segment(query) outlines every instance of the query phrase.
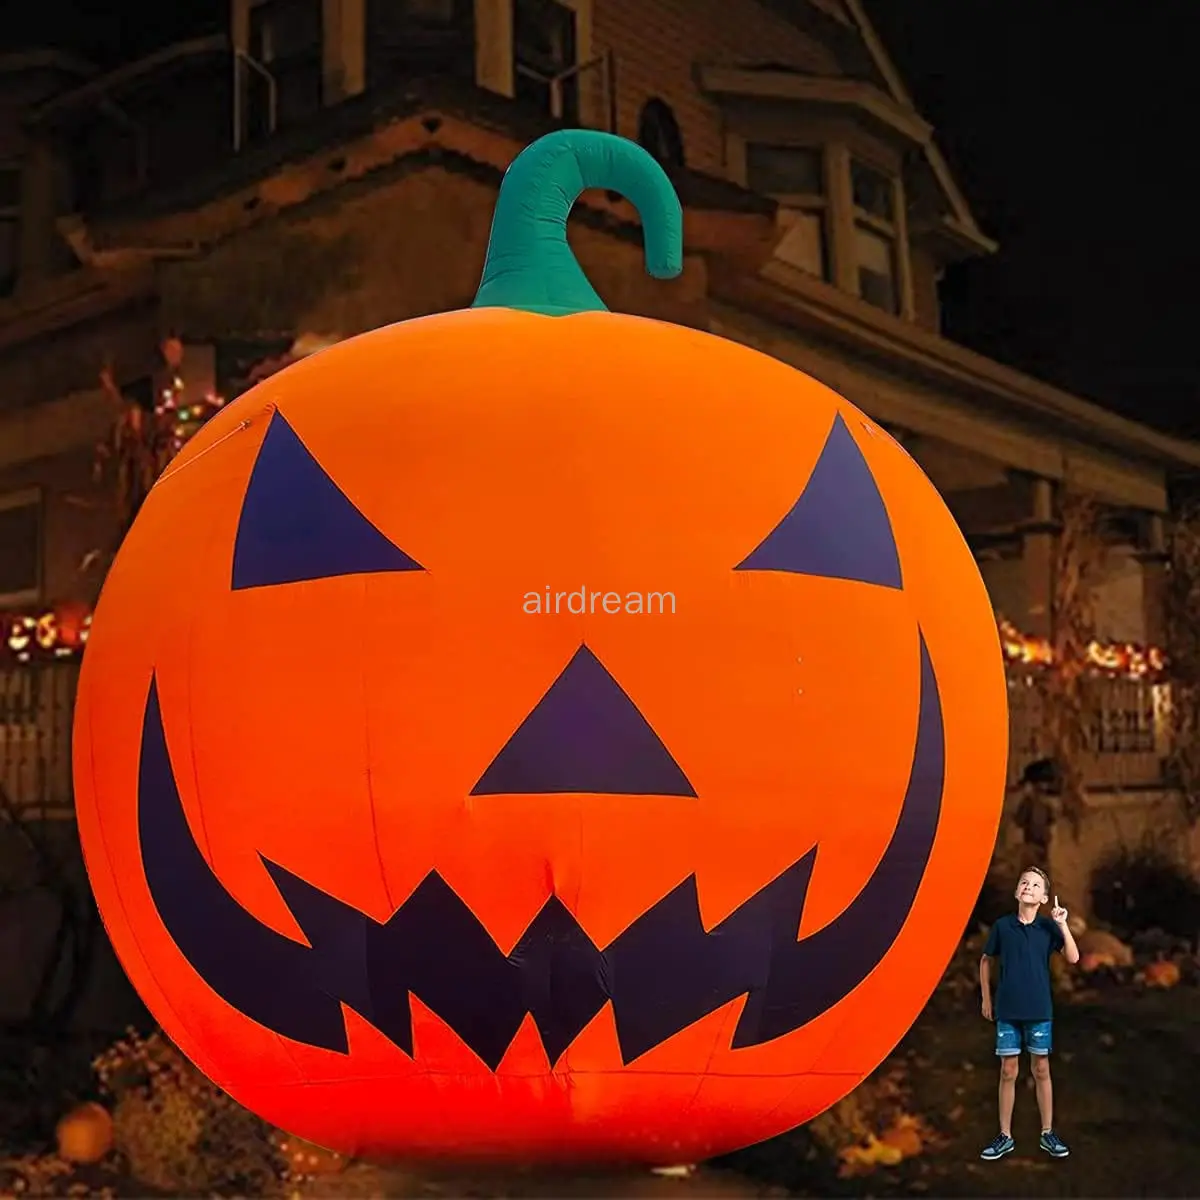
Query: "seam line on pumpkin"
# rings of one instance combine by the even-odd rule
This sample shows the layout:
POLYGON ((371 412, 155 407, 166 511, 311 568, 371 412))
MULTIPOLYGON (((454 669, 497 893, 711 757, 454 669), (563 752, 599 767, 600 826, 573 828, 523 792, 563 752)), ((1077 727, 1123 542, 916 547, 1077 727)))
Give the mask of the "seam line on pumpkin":
MULTIPOLYGON (((571 1075, 582 1077, 620 1076, 646 1078, 694 1078, 695 1071, 641 1071, 617 1068, 598 1070, 576 1070, 568 1072, 505 1072, 502 1076, 492 1072, 480 1071, 420 1070, 415 1077, 447 1078, 460 1079, 468 1078, 523 1079, 542 1079, 571 1075)), ((727 1071, 707 1073, 706 1078, 723 1079, 761 1079, 766 1080, 793 1079, 798 1084, 806 1079, 861 1079, 860 1071, 821 1072, 799 1071, 780 1073, 748 1073, 727 1071)), ((397 1071, 387 1075, 351 1076, 323 1079, 319 1078, 302 1081, 284 1081, 271 1085, 272 1089, 284 1090, 295 1087, 337 1087, 355 1083, 376 1082, 382 1079, 414 1079, 414 1072, 397 1071)))
MULTIPOLYGON (((186 705, 189 742, 189 755, 197 818, 207 854, 208 869, 219 879, 213 843, 209 830, 199 775, 199 762, 195 738, 193 733, 194 691, 192 685, 196 628, 198 623, 195 616, 188 624, 186 662, 188 686, 186 690, 187 700, 186 705)), ((307 1075, 299 1059, 283 1036, 274 1030, 269 1030, 269 1034, 299 1076, 302 1083, 307 1081, 307 1075)), ((270 887, 298 929, 300 925, 273 881, 269 881, 270 887)), ((220 526, 213 522, 208 539, 208 550, 220 539, 220 526)), ((250 423, 249 417, 207 449, 211 449, 250 423)), ((259 870, 265 872, 257 845, 254 852, 259 855, 259 870)), ((222 996, 221 1004, 229 1004, 222 996)))
POLYGON ((236 434, 250 427, 252 419, 247 417, 231 430, 193 457, 175 469, 167 471, 159 477, 154 486, 158 486, 189 467, 236 434))
MULTIPOLYGON (((393 899, 388 882, 385 863, 379 838, 379 824, 373 774, 371 723, 371 702, 366 676, 366 656, 360 660, 360 676, 362 688, 364 720, 363 724, 366 759, 366 785, 371 831, 371 837, 379 870, 381 882, 390 917, 398 908, 393 899)), ((370 593, 370 576, 363 575, 363 605, 367 609, 370 593)))

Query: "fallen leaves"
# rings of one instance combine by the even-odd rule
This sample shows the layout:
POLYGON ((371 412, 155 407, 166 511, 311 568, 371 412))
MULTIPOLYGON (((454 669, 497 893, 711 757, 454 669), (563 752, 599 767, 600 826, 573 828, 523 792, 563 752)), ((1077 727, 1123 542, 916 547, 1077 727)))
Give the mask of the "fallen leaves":
POLYGON ((891 1167, 922 1154, 927 1147, 942 1142, 935 1132, 921 1118, 910 1113, 900 1113, 882 1134, 869 1133, 862 1141, 842 1148, 839 1152, 839 1176, 843 1178, 854 1177, 872 1173, 878 1167, 891 1167))

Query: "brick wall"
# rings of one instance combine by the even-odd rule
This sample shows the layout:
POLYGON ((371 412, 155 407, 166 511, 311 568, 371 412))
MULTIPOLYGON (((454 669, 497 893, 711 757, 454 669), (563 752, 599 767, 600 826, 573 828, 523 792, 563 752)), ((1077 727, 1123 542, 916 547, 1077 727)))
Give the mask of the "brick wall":
POLYGON ((681 129, 688 166, 711 174, 724 174, 724 142, 720 110, 703 96, 695 82, 694 65, 749 65, 769 62, 818 74, 839 74, 834 54, 787 21, 751 0, 595 0, 593 35, 595 53, 610 50, 616 55, 618 134, 635 138, 639 113, 646 100, 658 96, 671 106, 681 129))

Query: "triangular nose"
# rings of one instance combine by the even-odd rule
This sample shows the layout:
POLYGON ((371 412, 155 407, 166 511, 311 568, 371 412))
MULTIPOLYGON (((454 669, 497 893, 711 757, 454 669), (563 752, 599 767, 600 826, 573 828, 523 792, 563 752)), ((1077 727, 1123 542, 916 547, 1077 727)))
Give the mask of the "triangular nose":
POLYGON ((558 678, 497 755, 471 793, 475 795, 585 793, 595 794, 697 796, 692 785, 638 708, 589 649, 584 646, 577 651, 558 678))

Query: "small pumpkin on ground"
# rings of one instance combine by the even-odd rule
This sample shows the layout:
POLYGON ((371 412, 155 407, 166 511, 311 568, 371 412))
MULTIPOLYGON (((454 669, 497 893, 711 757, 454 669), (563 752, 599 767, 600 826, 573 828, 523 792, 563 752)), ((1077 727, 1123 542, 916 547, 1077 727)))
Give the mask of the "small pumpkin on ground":
POLYGON ((1101 966, 1118 967, 1129 967, 1133 965, 1134 958, 1132 949, 1113 934, 1100 930, 1087 930, 1077 941, 1081 957, 1080 964, 1085 971, 1096 969, 1101 966))
POLYGON ((1164 959, 1149 963, 1143 968, 1140 978, 1147 987, 1163 989, 1169 989, 1179 984, 1181 979, 1181 972, 1178 964, 1173 961, 1164 959))
POLYGON ((56 1138, 59 1156, 66 1161, 78 1164, 90 1164, 99 1162, 108 1155, 113 1145, 113 1121, 108 1111, 98 1103, 88 1102, 73 1109, 60 1120, 56 1128, 56 1138))

